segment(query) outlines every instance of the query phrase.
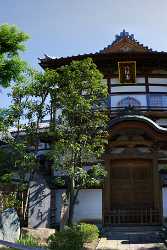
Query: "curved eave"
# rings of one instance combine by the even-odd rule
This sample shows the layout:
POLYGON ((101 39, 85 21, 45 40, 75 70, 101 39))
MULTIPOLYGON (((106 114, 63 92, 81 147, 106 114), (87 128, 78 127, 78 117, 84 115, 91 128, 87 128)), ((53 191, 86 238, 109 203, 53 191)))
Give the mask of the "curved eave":
POLYGON ((117 62, 120 60, 134 60, 138 62, 142 62, 145 64, 150 64, 150 63, 154 65, 166 65, 167 67, 167 52, 125 52, 117 53, 114 52, 110 53, 98 53, 92 54, 94 53, 80 55, 72 56, 71 57, 51 58, 47 56, 46 57, 41 59, 39 57, 39 64, 43 69, 50 68, 57 68, 61 66, 69 64, 71 61, 76 60, 81 60, 85 58, 91 57, 96 64, 101 64, 109 62, 110 64, 113 63, 117 62))
POLYGON ((148 125, 153 128, 153 129, 159 133, 164 134, 166 134, 167 136, 167 128, 164 128, 160 126, 156 123, 150 119, 144 116, 136 115, 127 115, 123 116, 117 117, 112 120, 110 124, 110 128, 111 128, 117 124, 127 121, 132 121, 130 122, 136 121, 144 123, 148 125))

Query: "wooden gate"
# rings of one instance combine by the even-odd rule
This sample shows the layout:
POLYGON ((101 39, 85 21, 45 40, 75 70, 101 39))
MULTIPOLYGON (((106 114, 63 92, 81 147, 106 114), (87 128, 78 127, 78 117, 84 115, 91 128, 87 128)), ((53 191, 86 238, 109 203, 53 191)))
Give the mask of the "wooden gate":
POLYGON ((107 210, 104 210, 103 216, 104 224, 160 224, 161 218, 161 212, 160 207, 155 207, 154 199, 155 201, 154 192, 155 189, 154 184, 154 173, 152 161, 150 160, 134 159, 136 160, 115 160, 111 161, 110 171, 109 175, 110 181, 110 192, 108 202, 110 203, 107 210))

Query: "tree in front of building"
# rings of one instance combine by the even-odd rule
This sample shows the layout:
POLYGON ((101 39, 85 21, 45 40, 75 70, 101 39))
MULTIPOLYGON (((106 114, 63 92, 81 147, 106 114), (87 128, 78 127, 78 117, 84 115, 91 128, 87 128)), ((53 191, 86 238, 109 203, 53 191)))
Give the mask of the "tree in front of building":
POLYGON ((54 144, 54 148, 52 151, 52 156, 54 159, 54 165, 59 175, 56 179, 60 181, 65 180, 67 187, 67 196, 69 200, 69 218, 68 223, 72 225, 75 204, 80 190, 87 187, 91 187, 99 185, 104 178, 106 173, 104 170, 102 162, 102 155, 104 151, 105 139, 105 134, 108 124, 108 114, 105 105, 105 101, 107 98, 107 86, 102 80, 102 76, 94 63, 89 58, 82 61, 74 61, 69 65, 58 70, 57 87, 54 91, 58 93, 59 105, 61 109, 59 113, 60 125, 56 126, 54 132, 56 140, 54 144))
POLYGON ((54 162, 55 169, 63 173, 66 177, 59 176, 58 180, 64 181, 66 178, 67 190, 67 194, 69 198, 69 224, 72 223, 74 207, 80 189, 87 187, 95 186, 100 184, 106 174, 103 168, 101 158, 104 151, 105 137, 105 133, 108 122, 108 114, 106 110, 104 112, 104 104, 107 97, 107 86, 102 80, 102 76, 91 59, 84 59, 86 60, 73 62, 69 65, 60 68, 56 70, 46 70, 43 74, 30 69, 26 70, 13 86, 11 94, 12 99, 12 103, 8 112, 6 119, 10 124, 14 124, 17 129, 15 138, 16 148, 24 147, 23 154, 21 154, 19 159, 11 159, 15 163, 20 163, 15 167, 20 170, 20 175, 26 173, 27 169, 32 173, 33 168, 36 164, 36 157, 31 163, 27 154, 29 151, 28 146, 33 146, 35 155, 37 156, 38 146, 41 137, 51 138, 52 148, 50 155, 54 162), (46 117, 49 121, 49 127, 47 131, 41 133, 40 124, 46 117), (27 158, 29 162, 28 167, 24 166, 27 158))

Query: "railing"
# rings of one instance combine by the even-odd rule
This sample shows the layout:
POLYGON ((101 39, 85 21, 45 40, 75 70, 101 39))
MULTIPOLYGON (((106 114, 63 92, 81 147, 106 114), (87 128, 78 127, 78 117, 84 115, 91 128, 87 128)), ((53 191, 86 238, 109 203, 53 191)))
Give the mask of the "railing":
POLYGON ((161 224, 161 214, 159 209, 145 208, 147 209, 114 209, 109 212, 105 212, 103 221, 104 225, 119 224, 143 224, 156 225, 161 224))
POLYGON ((108 104, 111 110, 111 112, 116 112, 123 109, 131 107, 132 108, 142 111, 167 111, 167 96, 166 92, 148 92, 150 93, 144 92, 114 92, 110 93, 110 98, 108 102, 108 104))
POLYGON ((128 105, 130 106, 111 106, 110 109, 111 112, 117 112, 121 111, 125 109, 133 109, 137 111, 144 111, 142 112, 151 111, 167 111, 167 106, 160 106, 162 107, 154 106, 134 106, 128 105))

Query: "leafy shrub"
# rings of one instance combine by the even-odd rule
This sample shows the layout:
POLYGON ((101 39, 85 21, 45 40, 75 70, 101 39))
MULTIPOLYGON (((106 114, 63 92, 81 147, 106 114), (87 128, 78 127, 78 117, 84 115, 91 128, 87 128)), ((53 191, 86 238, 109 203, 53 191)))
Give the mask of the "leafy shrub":
POLYGON ((2 192, 0 196, 0 212, 1 212, 8 208, 14 208, 12 207, 18 208, 20 204, 19 200, 17 199, 16 194, 15 192, 8 193, 4 192, 2 192))
POLYGON ((38 242, 33 236, 29 235, 23 235, 18 241, 17 239, 17 243, 18 243, 22 244, 26 246, 35 247, 39 246, 38 243, 38 242))
POLYGON ((85 242, 89 242, 98 238, 99 234, 99 232, 98 228, 94 225, 82 223, 81 224, 72 226, 73 227, 66 227, 63 231, 59 232, 56 233, 50 236, 48 240, 48 248, 51 250, 76 250, 81 250, 85 242))
POLYGON ((80 231, 79 230, 78 232, 76 227, 72 227, 70 228, 66 228, 64 231, 58 232, 50 236, 48 240, 48 248, 51 250, 81 250, 83 245, 83 240, 82 235, 80 231))
POLYGON ((96 225, 84 223, 82 223, 77 226, 79 231, 81 232, 83 239, 84 242, 88 242, 98 239, 99 235, 99 231, 96 225))

